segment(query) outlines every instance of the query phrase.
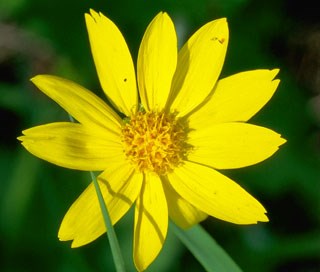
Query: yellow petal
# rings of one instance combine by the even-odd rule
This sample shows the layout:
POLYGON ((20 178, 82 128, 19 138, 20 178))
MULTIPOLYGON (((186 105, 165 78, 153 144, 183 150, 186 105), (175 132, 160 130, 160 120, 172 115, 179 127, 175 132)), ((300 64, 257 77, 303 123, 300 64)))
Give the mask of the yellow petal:
POLYGON ((140 95, 143 106, 148 110, 156 110, 161 111, 164 107, 166 103, 170 90, 173 75, 175 71, 177 60, 177 40, 174 26, 169 16, 166 13, 160 12, 153 20, 148 27, 143 37, 139 51, 137 64, 138 68, 138 82, 140 95))
POLYGON ((272 155, 278 150, 279 146, 286 142, 281 136, 281 135, 269 129, 259 126, 243 123, 238 123, 227 123, 207 125, 207 128, 191 131, 188 135, 188 143, 193 146, 192 151, 188 156, 188 160, 207 165, 217 169, 223 169, 240 168, 258 163, 266 159, 272 155))
POLYGON ((166 200, 160 178, 156 175, 152 173, 145 173, 145 180, 143 183, 140 195, 137 200, 135 209, 134 230, 134 260, 136 268, 140 271, 145 270, 158 255, 162 247, 166 237, 168 224, 168 213, 166 200))
POLYGON ((256 221, 269 221, 265 214, 265 210, 262 205, 235 182, 211 168, 190 162, 185 162, 185 164, 180 167, 175 168, 173 173, 168 173, 168 178, 173 188, 185 199, 197 208, 210 215, 222 220, 238 224, 253 224, 258 222, 256 221))
POLYGON ((111 131, 114 133, 119 134, 121 127, 121 120, 115 112, 102 100, 91 92, 77 84, 71 81, 51 75, 39 75, 31 79, 31 80, 40 90, 57 103, 82 124, 96 128, 100 128, 111 131))
POLYGON ((89 129, 78 123, 60 122, 62 123, 52 123, 31 128, 23 131, 24 136, 17 138, 22 141, 22 145, 31 153, 36 156, 47 161, 60 166, 73 169, 94 171, 103 170, 108 167, 110 162, 124 157, 123 149, 118 135, 118 138, 113 134, 108 132, 107 129, 103 134, 100 130, 89 129))
POLYGON ((199 105, 209 94, 212 90, 220 74, 224 62, 228 41, 228 26, 225 18, 208 23, 199 29, 187 42, 179 52, 176 72, 173 79, 172 92, 168 105, 172 112, 177 111, 179 116, 184 116, 199 105))
POLYGON ((177 193, 172 187, 167 179, 168 178, 163 177, 162 180, 164 185, 163 186, 165 193, 168 205, 168 209, 170 218, 181 228, 186 229, 202 221, 207 218, 207 214, 201 211, 188 202, 177 193))
MULTIPOLYGON (((72 205, 66 214, 61 224, 58 235, 59 239, 63 241, 73 240, 72 247, 79 247, 93 241, 106 232, 106 228, 103 219, 100 207, 94 185, 91 183, 87 188, 72 205)), ((113 225, 128 211, 136 199, 140 191, 142 182, 142 174, 136 173, 130 165, 125 162, 117 162, 115 163, 109 163, 108 168, 98 178, 99 185, 103 195, 113 225)))
POLYGON ((131 56, 124 38, 115 24, 101 13, 100 14, 90 9, 91 15, 85 14, 86 23, 93 57, 101 85, 105 93, 114 105, 123 113, 128 116, 136 110, 138 96, 137 96, 135 72, 131 56))
POLYGON ((273 80, 279 71, 277 68, 273 70, 256 70, 239 73, 228 77, 218 81, 212 96, 208 100, 206 104, 200 108, 190 116, 190 126, 199 128, 207 126, 208 122, 213 123, 217 123, 237 121, 247 121, 261 109, 272 97, 280 81, 278 80, 273 80))

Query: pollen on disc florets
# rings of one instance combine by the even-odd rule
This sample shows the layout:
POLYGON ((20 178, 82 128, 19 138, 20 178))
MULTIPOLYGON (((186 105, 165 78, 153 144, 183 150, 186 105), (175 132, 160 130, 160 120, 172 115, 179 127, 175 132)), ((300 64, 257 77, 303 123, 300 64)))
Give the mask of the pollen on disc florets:
POLYGON ((122 140, 124 147, 124 151, 126 155, 137 169, 142 172, 147 171, 151 171, 161 175, 164 175, 169 172, 175 167, 181 163, 186 154, 188 148, 185 143, 186 137, 186 127, 182 125, 181 121, 177 120, 173 114, 167 114, 163 112, 150 112, 138 111, 135 115, 131 116, 130 120, 123 125, 122 130, 122 140))

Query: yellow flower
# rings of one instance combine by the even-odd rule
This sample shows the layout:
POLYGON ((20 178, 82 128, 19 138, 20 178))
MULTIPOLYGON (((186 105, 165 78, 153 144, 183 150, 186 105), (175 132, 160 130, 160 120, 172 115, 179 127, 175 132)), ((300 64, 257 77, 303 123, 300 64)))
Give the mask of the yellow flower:
MULTIPOLYGON (((166 237, 169 217, 180 227, 187 228, 203 220, 208 215, 237 224, 250 224, 269 221, 261 204, 241 187, 216 170, 239 168, 258 163, 273 155, 285 141, 280 135, 269 129, 245 123, 267 103, 277 88, 280 80, 273 80, 279 70, 257 70, 240 73, 218 80, 224 62, 228 41, 228 28, 226 19, 220 19, 209 22, 198 30, 177 54, 177 40, 174 26, 169 16, 162 12, 155 17, 146 30, 139 50, 137 64, 137 91, 135 71, 132 59, 124 38, 113 22, 100 13, 92 12, 85 16, 93 57, 102 88, 115 110, 91 92, 73 82, 51 75, 38 75, 31 80, 38 88, 55 101, 76 119, 78 123, 60 122, 43 125, 25 130, 20 138, 24 147, 35 156, 60 166, 79 170, 102 171, 98 178, 113 225, 135 204, 133 256, 137 270, 145 270, 160 252, 166 237)), ((73 240, 72 247, 78 247, 94 241, 106 231, 94 187, 91 183, 70 208, 63 220, 58 234, 60 241, 73 240)))

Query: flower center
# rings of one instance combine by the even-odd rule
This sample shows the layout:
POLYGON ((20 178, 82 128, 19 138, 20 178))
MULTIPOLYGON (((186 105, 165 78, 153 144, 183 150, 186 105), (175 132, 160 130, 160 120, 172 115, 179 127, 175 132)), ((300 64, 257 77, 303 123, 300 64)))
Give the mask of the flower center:
POLYGON ((164 175, 169 172, 175 167, 181 163, 186 154, 188 148, 185 142, 186 136, 185 126, 171 114, 152 112, 137 112, 122 128, 122 139, 125 154, 139 171, 151 171, 161 175, 164 175))

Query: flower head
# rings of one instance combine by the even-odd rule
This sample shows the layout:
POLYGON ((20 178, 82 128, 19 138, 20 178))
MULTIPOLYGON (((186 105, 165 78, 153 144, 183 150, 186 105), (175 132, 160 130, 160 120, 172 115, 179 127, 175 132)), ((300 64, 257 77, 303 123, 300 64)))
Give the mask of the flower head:
MULTIPOLYGON (((176 33, 170 17, 162 12, 155 17, 146 30, 139 51, 137 65, 137 81, 132 59, 125 41, 117 27, 104 15, 91 10, 85 17, 94 61, 102 88, 110 101, 119 114, 94 94, 73 82, 53 76, 39 75, 31 80, 37 87, 61 106, 79 122, 60 122, 43 125, 25 130, 20 138, 24 147, 33 154, 56 165, 79 170, 102 171, 98 179, 113 225, 134 205, 135 212, 134 225, 134 261, 138 270, 145 270, 159 253, 166 238, 169 217, 182 228, 187 228, 210 216, 237 224, 253 224, 259 221, 268 221, 265 210, 259 202, 233 181, 217 170, 222 169, 240 168, 261 162, 274 154, 285 140, 270 129, 245 123, 270 100, 280 81, 274 79, 279 70, 257 70, 240 73, 218 80, 223 65, 228 43, 228 29, 226 18, 212 21, 200 28, 186 43, 178 53, 176 33)), ((72 205, 63 220, 58 234, 60 241, 72 240, 72 247, 79 247, 95 240, 106 231, 92 183, 72 205)))

